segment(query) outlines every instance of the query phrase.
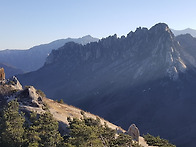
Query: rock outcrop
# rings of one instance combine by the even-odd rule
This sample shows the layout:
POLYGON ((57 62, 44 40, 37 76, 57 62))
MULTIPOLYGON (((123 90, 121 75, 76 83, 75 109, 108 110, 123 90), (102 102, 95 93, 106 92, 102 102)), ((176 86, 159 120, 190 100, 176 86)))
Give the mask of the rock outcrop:
POLYGON ((139 138, 140 134, 139 130, 136 126, 135 124, 132 124, 129 128, 127 132, 127 134, 129 134, 133 139, 134 140, 139 141, 139 138))
POLYGON ((21 90, 24 88, 22 86, 18 80, 14 75, 13 77, 12 77, 6 81, 8 82, 6 83, 11 83, 10 86, 14 89, 21 90))
POLYGON ((20 83, 16 77, 12 77, 11 79, 5 80, 3 84, 0 85, 0 89, 1 101, 8 102, 16 98, 20 105, 19 105, 21 110, 30 112, 35 111, 38 113, 44 112, 43 108, 45 107, 45 106, 42 99, 43 99, 43 97, 40 93, 38 89, 37 91, 33 86, 27 86, 23 89, 22 85, 20 83))
POLYGON ((19 97, 19 100, 18 101, 22 103, 24 105, 38 108, 42 108, 43 106, 42 96, 38 94, 38 92, 33 86, 29 86, 25 88, 24 87, 24 91, 23 89, 20 93, 18 93, 17 97, 19 97))
POLYGON ((0 80, 4 80, 5 79, 5 75, 4 68, 0 68, 0 80))

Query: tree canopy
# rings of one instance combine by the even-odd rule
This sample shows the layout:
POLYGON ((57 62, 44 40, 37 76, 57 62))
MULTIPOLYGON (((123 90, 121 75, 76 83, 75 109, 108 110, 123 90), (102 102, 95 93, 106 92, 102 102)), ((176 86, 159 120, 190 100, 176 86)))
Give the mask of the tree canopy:
MULTIPOLYGON (((0 112, 0 146, 5 147, 93 147, 131 147, 129 146, 135 147, 139 147, 138 143, 133 141, 132 140, 131 136, 122 133, 118 134, 115 132, 117 131, 110 128, 105 124, 102 124, 98 117, 95 119, 86 117, 84 110, 80 113, 84 116, 80 119, 76 118, 72 118, 68 117, 67 119, 69 123, 68 126, 69 131, 66 135, 62 136, 59 131, 58 121, 54 119, 52 114, 48 110, 44 113, 38 114, 35 112, 30 113, 30 117, 25 116, 19 109, 19 105, 17 101, 18 100, 14 100, 9 102, 5 108, 0 112)), ((170 143, 166 140, 162 139, 159 137, 154 137, 148 134, 144 137, 149 145, 176 147, 170 143)))

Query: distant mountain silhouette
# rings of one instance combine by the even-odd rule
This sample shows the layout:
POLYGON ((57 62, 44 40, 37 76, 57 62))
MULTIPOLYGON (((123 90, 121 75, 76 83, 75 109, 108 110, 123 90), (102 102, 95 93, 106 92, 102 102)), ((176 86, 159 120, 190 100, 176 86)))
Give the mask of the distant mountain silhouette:
POLYGON ((131 32, 125 37, 118 38, 114 35, 86 45, 82 45, 71 42, 66 44, 57 50, 53 50, 47 59, 43 67, 36 71, 18 76, 23 85, 33 85, 37 88, 42 89, 50 98, 63 99, 66 103, 74 105, 88 111, 99 115, 124 128, 128 127, 130 123, 136 123, 140 129, 141 134, 149 132, 155 135, 159 135, 174 142, 178 146, 195 146, 195 141, 194 137, 196 132, 196 128, 195 124, 196 120, 196 106, 196 89, 196 54, 188 49, 183 45, 185 41, 177 39, 165 23, 159 23, 148 30, 147 28, 138 28, 135 32, 131 32))
POLYGON ((186 34, 190 34, 195 37, 196 37, 196 30, 189 28, 182 30, 177 30, 171 29, 172 31, 175 35, 176 36, 186 34))
POLYGON ((3 67, 5 71, 6 75, 6 78, 9 78, 15 75, 21 74, 24 73, 21 69, 17 69, 17 68, 7 64, 1 63, 0 64, 0 68, 3 67))
POLYGON ((72 41, 83 45, 88 43, 98 41, 98 39, 96 38, 94 38, 89 35, 88 35, 81 38, 76 39, 70 38, 57 40, 47 44, 43 44, 41 45, 35 46, 27 50, 4 50, 0 51, 0 61, 1 63, 5 63, 16 67, 17 68, 21 69, 26 72, 33 71, 38 69, 43 66, 44 63, 47 57, 53 49, 57 49, 62 46, 66 43, 68 42, 72 42, 72 41))

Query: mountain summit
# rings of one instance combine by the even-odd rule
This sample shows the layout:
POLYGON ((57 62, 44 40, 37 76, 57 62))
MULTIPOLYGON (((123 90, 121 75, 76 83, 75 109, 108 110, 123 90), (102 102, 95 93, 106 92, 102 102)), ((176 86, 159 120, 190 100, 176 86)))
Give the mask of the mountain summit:
POLYGON ((72 42, 66 44, 57 50, 53 50, 47 58, 44 66, 37 71, 19 76, 20 81, 25 85, 33 85, 37 88, 41 89, 51 98, 63 98, 65 102, 79 107, 83 109, 97 114, 125 128, 129 126, 130 122, 138 125, 144 133, 148 132, 156 135, 160 135, 174 142, 178 145, 186 144, 190 145, 194 143, 185 139, 183 141, 181 138, 188 138, 196 132, 196 128, 194 124, 196 118, 190 117, 196 115, 196 109, 193 105, 196 101, 195 99, 196 95, 195 89, 196 83, 194 79, 196 75, 195 69, 196 65, 196 54, 194 54, 184 47, 175 37, 167 25, 163 23, 159 23, 149 29, 145 28, 137 28, 135 32, 131 32, 120 38, 115 35, 84 45, 77 44, 72 42), (192 133, 182 131, 187 129, 191 126, 192 133))
POLYGON ((73 43, 66 44, 66 45, 58 50, 54 50, 51 54, 47 59, 45 65, 56 63, 61 64, 66 64, 66 67, 73 66, 73 64, 75 69, 77 65, 88 62, 92 66, 90 67, 93 71, 98 65, 104 65, 106 62, 112 66, 117 62, 127 62, 127 60, 137 62, 137 66, 128 69, 130 73, 130 70, 136 71, 132 77, 135 79, 139 79, 142 74, 147 74, 151 71, 156 73, 161 72, 160 74, 157 74, 158 77, 168 75, 173 79, 177 79, 179 72, 183 72, 186 70, 186 66, 180 54, 181 50, 180 46, 174 38, 173 34, 167 25, 163 23, 161 23, 154 26, 149 30, 145 28, 138 28, 135 32, 131 32, 125 37, 119 38, 115 35, 104 39, 97 43, 92 43, 88 45, 84 46, 73 43), (99 62, 99 64, 94 64, 94 62, 99 62), (105 63, 100 63, 104 60, 105 63))

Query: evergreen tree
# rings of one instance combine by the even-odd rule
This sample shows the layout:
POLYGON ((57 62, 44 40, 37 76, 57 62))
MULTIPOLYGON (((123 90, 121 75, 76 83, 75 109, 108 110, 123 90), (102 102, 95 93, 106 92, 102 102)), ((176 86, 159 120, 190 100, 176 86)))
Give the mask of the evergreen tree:
POLYGON ((63 139, 60 134, 58 130, 58 123, 49 112, 44 113, 39 115, 39 118, 37 114, 38 113, 32 112, 30 118, 30 124, 27 131, 27 146, 30 147, 53 147, 61 145, 63 139))
POLYGON ((0 108, 0 146, 2 146, 2 138, 3 124, 3 118, 2 120, 3 116, 3 112, 0 108))
POLYGON ((108 147, 129 146, 138 147, 139 145, 133 143, 131 138, 129 135, 121 134, 117 135, 115 131, 107 126, 106 123, 102 125, 100 120, 98 117, 95 119, 86 117, 83 113, 83 118, 79 119, 75 118, 68 118, 69 126, 69 134, 66 136, 64 136, 64 142, 58 130, 58 122, 54 119, 52 114, 48 112, 42 114, 38 114, 34 112, 31 113, 29 118, 26 121, 26 129, 24 129, 24 122, 25 120, 23 114, 19 113, 19 103, 15 100, 10 102, 9 102, 7 107, 2 111, 0 119, 0 146, 5 147, 18 147, 22 146, 35 147, 92 147, 90 146, 99 147, 108 147))
POLYGON ((100 132, 100 136, 102 140, 102 141, 104 144, 104 145, 109 147, 110 146, 114 146, 115 142, 114 144, 115 140, 115 130, 112 129, 108 127, 106 123, 105 123, 103 127, 100 129, 98 129, 102 132, 100 132))
POLYGON ((87 147, 94 146, 99 147, 103 146, 100 139, 98 138, 99 136, 97 134, 98 130, 97 128, 90 125, 86 125, 85 122, 85 120, 80 120, 76 118, 75 118, 72 120, 68 119, 70 127, 69 126, 70 132, 70 137, 68 142, 70 143, 68 144, 74 145, 78 147, 87 147))
POLYGON ((121 134, 117 137, 115 130, 110 129, 106 124, 102 126, 99 118, 95 119, 85 117, 82 119, 73 118, 73 120, 69 118, 68 117, 69 126, 70 134, 69 132, 70 137, 66 140, 67 146, 85 147, 89 147, 93 146, 98 147, 112 147, 123 146, 127 146, 127 147, 132 145, 132 140, 130 136, 129 135, 121 134))
POLYGON ((38 133, 39 128, 39 124, 38 120, 37 113, 33 112, 30 114, 30 124, 28 128, 27 127, 26 136, 27 139, 26 140, 26 145, 28 145, 28 147, 38 147, 39 145, 39 141, 40 143, 41 139, 39 136, 39 131, 38 133))
POLYGON ((132 143, 133 145, 131 136, 123 134, 122 132, 121 134, 119 134, 117 138, 116 138, 114 142, 114 146, 118 146, 121 147, 119 146, 124 147, 127 146, 125 147, 131 146, 132 143))
POLYGON ((57 146, 61 143, 63 139, 60 134, 58 130, 58 123, 49 112, 47 112, 45 113, 40 115, 38 120, 39 124, 37 127, 38 127, 39 137, 41 138, 40 145, 46 147, 53 147, 57 146))
POLYGON ((64 102, 62 98, 61 100, 60 98, 59 103, 64 104, 64 102))
POLYGON ((19 105, 17 101, 18 100, 12 100, 14 101, 10 101, 7 106, 3 111, 1 122, 1 146, 17 147, 22 146, 22 145, 24 142, 24 127, 23 127, 25 120, 23 114, 20 114, 19 111, 19 105))
POLYGON ((143 135, 145 140, 146 141, 148 145, 162 147, 176 147, 176 146, 170 143, 169 142, 168 140, 160 138, 160 136, 155 137, 151 135, 149 133, 145 135, 143 135))

